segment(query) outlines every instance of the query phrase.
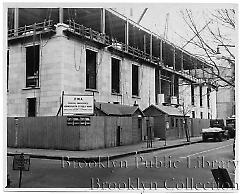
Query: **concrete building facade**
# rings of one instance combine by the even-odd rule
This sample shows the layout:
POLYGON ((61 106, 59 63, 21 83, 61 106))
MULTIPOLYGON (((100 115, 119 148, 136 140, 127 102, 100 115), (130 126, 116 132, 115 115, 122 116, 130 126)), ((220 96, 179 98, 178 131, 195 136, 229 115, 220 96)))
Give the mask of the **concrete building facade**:
POLYGON ((7 102, 7 116, 51 116, 56 115, 61 104, 61 95, 63 91, 67 94, 93 94, 95 102, 107 102, 128 105, 138 104, 142 110, 153 104, 180 104, 182 99, 191 110, 187 113, 190 117, 199 118, 216 118, 216 93, 211 84, 206 77, 197 76, 196 72, 204 68, 213 68, 194 56, 125 17, 111 9, 95 8, 68 9, 28 8, 24 9, 10 8, 8 12, 8 35, 7 102), (82 16, 71 20, 69 13, 74 12, 82 16), (53 21, 46 20, 50 10, 53 21), (27 17, 35 12, 35 17, 27 17))

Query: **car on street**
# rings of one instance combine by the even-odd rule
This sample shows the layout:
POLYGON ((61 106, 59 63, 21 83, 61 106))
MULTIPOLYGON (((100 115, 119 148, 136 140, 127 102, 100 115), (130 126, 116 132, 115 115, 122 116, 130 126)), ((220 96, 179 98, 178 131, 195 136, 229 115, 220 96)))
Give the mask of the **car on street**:
POLYGON ((236 131, 234 130, 236 130, 235 125, 236 120, 235 122, 235 116, 233 116, 226 119, 226 127, 225 127, 227 131, 228 129, 229 136, 230 138, 234 138, 235 136, 236 131))
POLYGON ((202 129, 202 139, 203 141, 207 141, 210 138, 215 140, 222 141, 224 138, 229 139, 229 135, 228 130, 226 130, 223 119, 213 119, 211 120, 210 121, 210 126, 211 127, 202 129))

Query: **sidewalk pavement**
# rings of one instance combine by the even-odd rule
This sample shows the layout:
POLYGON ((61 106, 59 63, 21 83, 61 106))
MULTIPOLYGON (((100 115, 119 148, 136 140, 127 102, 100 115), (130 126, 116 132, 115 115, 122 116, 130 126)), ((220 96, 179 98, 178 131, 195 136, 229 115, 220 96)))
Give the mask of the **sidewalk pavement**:
POLYGON ((116 158, 138 154, 156 151, 158 150, 177 147, 197 143, 202 142, 202 137, 191 137, 191 142, 186 142, 186 138, 182 139, 172 140, 167 140, 167 144, 165 146, 165 141, 161 141, 157 140, 153 141, 152 148, 147 148, 147 142, 142 142, 137 144, 131 145, 127 145, 116 147, 107 148, 91 150, 81 151, 58 150, 41 149, 21 148, 7 148, 7 155, 10 156, 21 153, 28 154, 33 158, 37 158, 54 159, 61 160, 66 157, 68 160, 87 161, 85 162, 102 159, 100 161, 109 160, 116 158))

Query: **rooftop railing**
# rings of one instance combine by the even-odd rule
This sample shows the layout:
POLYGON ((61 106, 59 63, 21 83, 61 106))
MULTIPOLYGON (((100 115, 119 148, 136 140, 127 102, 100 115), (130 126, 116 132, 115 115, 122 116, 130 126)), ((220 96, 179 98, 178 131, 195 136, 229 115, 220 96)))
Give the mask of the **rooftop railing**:
POLYGON ((33 25, 26 25, 22 27, 20 27, 16 29, 12 29, 8 30, 8 38, 10 38, 22 36, 26 36, 33 35, 35 33, 41 33, 53 30, 54 28, 53 21, 51 20, 46 21, 46 19, 44 22, 32 24, 33 25))

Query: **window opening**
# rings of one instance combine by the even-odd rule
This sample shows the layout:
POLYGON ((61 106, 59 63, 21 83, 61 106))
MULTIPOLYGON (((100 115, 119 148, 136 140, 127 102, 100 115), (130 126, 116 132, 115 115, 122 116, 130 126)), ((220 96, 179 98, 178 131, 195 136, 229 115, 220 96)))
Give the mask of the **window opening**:
POLYGON ((86 88, 89 89, 96 89, 96 61, 97 53, 93 51, 89 50, 86 50, 86 88))
POLYGON ((120 60, 113 58, 111 60, 112 67, 111 70, 113 71, 111 71, 112 87, 112 93, 120 93, 120 60))
POLYGON ((32 46, 26 47, 26 87, 38 87, 39 85, 39 45, 34 45, 36 46, 32 46))
POLYGON ((27 99, 28 105, 28 117, 35 117, 36 115, 36 98, 29 98, 27 99))
POLYGON ((139 96, 139 67, 136 65, 132 65, 132 95, 139 96))

